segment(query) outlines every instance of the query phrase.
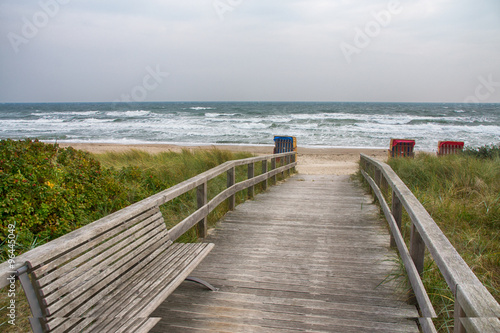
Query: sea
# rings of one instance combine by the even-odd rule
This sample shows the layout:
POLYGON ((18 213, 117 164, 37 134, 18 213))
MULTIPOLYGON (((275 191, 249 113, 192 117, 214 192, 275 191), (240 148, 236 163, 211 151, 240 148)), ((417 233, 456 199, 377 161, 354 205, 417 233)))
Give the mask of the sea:
POLYGON ((55 142, 141 144, 215 145, 273 145, 274 136, 295 136, 299 146, 316 148, 329 147, 375 148, 388 148, 391 138, 416 140, 416 150, 435 151, 439 140, 464 141, 466 146, 471 147, 500 144, 500 104, 401 103, 282 102, 146 102, 142 103, 62 103, 0 104, 0 139, 14 139, 37 138, 42 141, 55 142))

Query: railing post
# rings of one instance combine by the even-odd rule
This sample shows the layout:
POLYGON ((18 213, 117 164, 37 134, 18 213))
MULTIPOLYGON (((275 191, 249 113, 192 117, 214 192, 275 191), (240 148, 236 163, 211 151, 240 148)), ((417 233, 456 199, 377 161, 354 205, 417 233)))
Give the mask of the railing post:
POLYGON ((410 253, 418 273, 422 276, 423 271, 424 267, 425 251, 425 244, 418 231, 414 224, 412 222, 410 241, 410 253))
MULTIPOLYGON (((286 158, 286 165, 290 164, 291 162, 291 155, 287 155, 286 158)), ((290 177, 291 173, 290 169, 287 169, 287 177, 290 177)))
POLYGON ((375 168, 374 176, 374 180, 378 187, 380 188, 381 186, 381 179, 382 175, 381 171, 377 168, 375 168))
MULTIPOLYGON (((235 183, 235 167, 231 167, 227 172, 227 186, 228 188, 234 185, 235 183)), ((235 196, 234 194, 228 198, 228 209, 230 210, 234 210, 235 206, 235 196)))
MULTIPOLYGON (((197 205, 198 209, 206 205, 208 201, 207 200, 207 182, 204 182, 204 183, 198 186, 197 189, 197 205)), ((203 238, 207 237, 207 229, 208 231, 207 222, 207 217, 205 217, 197 223, 198 237, 203 238)))
POLYGON ((380 188, 383 194, 386 195, 389 187, 389 185, 386 178, 381 173, 381 181, 380 188))
MULTIPOLYGON (((271 170, 277 169, 276 168, 276 159, 274 156, 271 160, 271 170)), ((275 174, 272 178, 273 184, 276 185, 277 181, 277 175, 275 174)))
MULTIPOLYGON (((392 207, 391 211, 399 230, 401 231, 402 225, 402 205, 396 193, 393 190, 392 197, 392 207)), ((390 243, 391 248, 396 248, 397 246, 393 235, 391 233, 390 243)))
MULTIPOLYGON (((283 156, 280 160, 280 165, 282 168, 285 164, 286 156, 284 159, 283 156)), ((285 172, 283 172, 285 171, 281 172, 282 177, 282 181, 285 177, 285 172)))
POLYGON ((465 317, 466 317, 465 311, 463 309, 460 304, 458 295, 457 295, 459 291, 458 292, 458 287, 457 290, 455 297, 454 308, 454 333, 466 333, 466 330, 461 321, 460 318, 465 317))
MULTIPOLYGON (((249 163, 248 165, 248 169, 247 176, 248 174, 248 179, 250 179, 254 178, 255 174, 255 163, 249 163)), ((254 186, 250 186, 248 189, 248 196, 249 198, 253 198, 254 196, 254 186)))
MULTIPOLYGON (((262 174, 263 174, 267 173, 268 169, 268 166, 267 159, 263 161, 262 162, 262 174)), ((262 183, 262 188, 264 191, 267 190, 268 184, 268 179, 266 176, 266 178, 262 183)))

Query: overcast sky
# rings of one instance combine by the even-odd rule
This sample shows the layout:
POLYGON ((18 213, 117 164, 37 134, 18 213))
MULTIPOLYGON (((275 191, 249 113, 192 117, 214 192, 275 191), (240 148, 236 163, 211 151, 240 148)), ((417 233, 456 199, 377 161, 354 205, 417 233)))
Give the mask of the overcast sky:
POLYGON ((156 101, 320 101, 461 102, 465 100, 484 102, 500 102, 500 0, 408 0, 394 1, 362 0, 174 0, 0 0, 0 102, 110 102, 119 100, 156 101))

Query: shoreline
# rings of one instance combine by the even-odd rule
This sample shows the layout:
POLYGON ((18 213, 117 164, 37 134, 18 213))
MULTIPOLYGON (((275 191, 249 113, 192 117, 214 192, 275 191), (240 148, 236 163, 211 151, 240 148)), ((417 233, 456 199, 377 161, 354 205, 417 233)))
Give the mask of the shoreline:
MULTIPOLYGON (((358 170, 359 154, 364 153, 368 155, 384 161, 387 159, 387 149, 369 148, 317 148, 303 147, 299 146, 297 151, 298 157, 297 171, 301 174, 316 175, 326 174, 335 175, 349 175, 354 173, 358 170)), ((175 152, 181 152, 184 148, 191 151, 213 149, 227 150, 233 152, 248 152, 257 155, 271 155, 273 152, 273 146, 245 145, 188 145, 162 144, 128 144, 106 143, 80 143, 58 142, 60 147, 71 147, 89 152, 95 154, 100 154, 108 152, 122 153, 132 150, 141 150, 153 154, 170 151, 175 152)))

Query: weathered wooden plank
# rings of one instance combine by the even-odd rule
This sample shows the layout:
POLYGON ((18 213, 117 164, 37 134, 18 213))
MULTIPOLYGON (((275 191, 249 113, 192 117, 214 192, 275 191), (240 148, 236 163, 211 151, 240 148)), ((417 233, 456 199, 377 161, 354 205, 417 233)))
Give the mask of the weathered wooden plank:
MULTIPOLYGON (((84 242, 97 236, 119 224, 126 220, 138 215, 142 213, 143 211, 154 207, 156 203, 148 200, 144 200, 89 224, 85 228, 81 228, 40 246, 21 255, 16 258, 15 270, 23 266, 25 262, 30 262, 33 267, 40 265, 48 258, 56 257, 72 249, 74 245, 84 242)), ((7 286, 7 278, 12 272, 8 262, 0 263, 0 287, 7 286)))
POLYGON ((176 240, 183 234, 198 223, 202 219, 206 218, 209 213, 209 209, 208 205, 205 205, 183 220, 170 229, 168 233, 171 240, 174 241, 176 240))
MULTIPOLYGON (((338 318, 331 318, 324 316, 302 315, 297 315, 281 313, 270 313, 258 311, 248 311, 247 309, 213 308, 208 307, 207 309, 196 309, 180 311, 172 310, 168 310, 164 311, 170 322, 179 324, 182 323, 188 327, 192 324, 198 322, 203 322, 201 327, 208 327, 217 332, 220 324, 230 324, 237 325, 254 326, 253 330, 259 332, 264 331, 268 328, 275 329, 283 329, 314 332, 403 332, 407 333, 419 331, 414 322, 402 319, 398 323, 376 322, 360 321, 338 318), (192 318, 192 322, 188 323, 183 318, 188 315, 192 318)), ((163 328, 166 332, 168 327, 165 322, 160 321, 159 325, 151 331, 156 333, 156 328, 163 328)), ((236 333, 240 330, 236 328, 236 333)))
POLYGON ((431 318, 426 317, 424 318, 419 318, 419 323, 421 327, 422 332, 425 333, 438 333, 433 323, 431 318))
MULTIPOLYGON (((93 239, 89 239, 84 244, 75 245, 74 249, 68 252, 63 255, 57 256, 57 259, 50 261, 50 258, 44 257, 45 263, 40 267, 34 269, 33 273, 38 279, 38 283, 42 286, 51 281, 50 275, 57 279, 58 275, 46 274, 55 268, 67 262, 71 259, 78 257, 77 259, 70 261, 76 266, 83 262, 92 256, 92 251, 88 251, 88 249, 92 249, 115 234, 121 234, 120 236, 113 239, 109 244, 111 245, 119 241, 129 234, 137 231, 143 227, 144 223, 148 223, 153 220, 161 218, 161 214, 159 211, 158 207, 154 207, 145 211, 133 218, 125 221, 121 224, 107 231, 93 239), (152 219, 149 218, 157 213, 160 214, 152 219), (83 251, 86 254, 79 256, 83 251), (123 232, 127 230, 127 234, 123 232)), ((74 269, 68 265, 67 268, 58 268, 58 272, 63 275, 67 272, 74 269)))
POLYGON ((79 266, 68 265, 73 269, 58 279, 54 282, 40 289, 41 295, 46 296, 53 292, 55 292, 46 298, 47 302, 51 303, 50 299, 57 299, 66 293, 74 287, 80 285, 94 276, 94 274, 109 268, 114 262, 120 259, 120 262, 125 263, 126 258, 130 258, 137 260, 135 257, 131 257, 130 252, 134 251, 141 246, 144 248, 144 241, 150 242, 149 250, 155 247, 155 239, 160 239, 160 235, 165 235, 166 229, 162 219, 158 219, 158 223, 152 223, 138 232, 129 236, 124 241, 117 244, 113 247, 106 248, 107 243, 100 247, 97 253, 90 251, 93 255, 90 260, 79 266), (123 260, 121 257, 125 254, 129 254, 123 260))
POLYGON ((499 317, 498 303, 492 301, 488 298, 483 298, 480 290, 482 286, 478 286, 474 284, 466 285, 468 284, 456 285, 456 301, 461 307, 468 317, 499 317))
POLYGON ((71 252, 74 260, 67 259, 62 262, 58 260, 59 264, 65 264, 53 272, 43 275, 47 270, 45 266, 40 267, 40 269, 34 269, 33 274, 38 278, 37 282, 41 290, 42 295, 46 295, 56 289, 58 289, 76 277, 82 278, 83 274, 91 270, 98 270, 100 266, 104 265, 112 260, 111 256, 120 251, 125 247, 130 247, 130 243, 151 232, 155 232, 166 231, 163 219, 159 212, 139 224, 112 238, 113 234, 107 233, 102 237, 108 238, 106 242, 94 247, 86 248, 84 243, 77 249, 71 252), (78 257, 76 256, 80 253, 85 253, 78 257))
POLYGON ((88 299, 75 310, 72 315, 77 316, 84 316, 92 314, 92 312, 98 312, 102 306, 111 302, 111 299, 117 295, 131 283, 135 280, 133 276, 139 275, 142 269, 147 265, 156 260, 160 261, 171 255, 175 256, 181 254, 182 248, 176 244, 172 244, 167 250, 163 248, 158 248, 148 256, 143 258, 143 260, 129 271, 131 278, 128 282, 129 283, 118 280, 114 281, 88 299), (91 312, 87 311, 92 308, 91 312), (101 303, 101 306, 96 305, 101 303))
POLYGON ((168 298, 165 304, 175 304, 179 302, 187 304, 195 304, 220 306, 237 307, 253 310, 272 312, 279 310, 280 312, 302 314, 314 314, 326 316, 352 318, 360 320, 364 319, 368 320, 385 321, 395 322, 402 318, 418 318, 418 311, 412 306, 398 307, 384 306, 380 304, 374 305, 364 304, 332 302, 331 300, 322 300, 314 299, 259 296, 250 292, 246 293, 221 291, 209 296, 211 301, 207 302, 200 301, 199 290, 191 287, 182 285, 179 290, 168 298))
MULTIPOLYGON (((114 284, 115 289, 111 292, 107 292, 106 295, 99 300, 99 305, 95 305, 84 315, 106 317, 110 316, 129 317, 128 311, 134 309, 139 312, 142 306, 136 306, 136 302, 141 301, 147 304, 148 300, 147 293, 151 288, 152 284, 158 285, 164 282, 168 283, 172 274, 180 265, 182 259, 188 262, 191 258, 189 250, 193 247, 179 244, 175 244, 162 252, 157 254, 157 256, 150 261, 142 265, 141 269, 133 271, 131 276, 127 280, 122 282, 118 281, 114 284), (156 276, 156 279, 144 279, 145 276, 156 276)), ((161 290, 161 288, 156 289, 161 290)))
MULTIPOLYGON (((171 260, 169 260, 168 267, 163 267, 150 275, 159 277, 157 279, 145 281, 137 286, 137 293, 144 296, 139 298, 137 297, 128 297, 129 301, 126 307, 121 307, 117 315, 121 317, 135 316, 139 314, 151 313, 145 309, 150 306, 153 299, 158 298, 164 299, 192 272, 193 263, 197 264, 205 256, 200 256, 204 249, 200 244, 183 244, 183 247, 187 249, 186 253, 171 260)), ((134 289, 126 291, 131 295, 135 295, 134 289)), ((106 309, 104 315, 112 312, 106 309)), ((141 270, 140 275, 144 274, 141 270)))
POLYGON ((166 233, 160 233, 150 238, 148 242, 143 243, 132 252, 127 255, 119 262, 105 269, 96 276, 92 276, 90 280, 84 282, 85 284, 80 285, 75 288, 71 288, 67 285, 45 298, 47 305, 48 316, 55 315, 62 316, 72 311, 74 307, 81 305, 77 298, 82 298, 86 299, 111 282, 141 260, 136 254, 136 253, 145 251, 157 242, 161 242, 163 238, 167 243, 166 233), (65 291, 70 293, 61 299, 62 298, 57 297, 65 291), (69 306, 69 302, 73 302, 73 306, 69 306))
POLYGON ((500 332, 500 320, 495 317, 485 317, 481 318, 460 318, 462 324, 468 333, 496 333, 500 332))
POLYGON ((175 280, 170 283, 169 288, 167 288, 160 293, 156 294, 149 304, 148 304, 142 309, 142 313, 151 313, 165 300, 166 296, 170 295, 184 280, 196 267, 208 254, 214 246, 214 244, 208 244, 199 255, 186 267, 182 273, 177 276, 175 280))

